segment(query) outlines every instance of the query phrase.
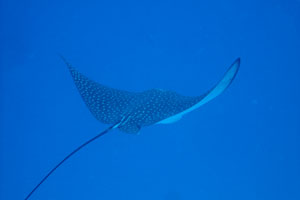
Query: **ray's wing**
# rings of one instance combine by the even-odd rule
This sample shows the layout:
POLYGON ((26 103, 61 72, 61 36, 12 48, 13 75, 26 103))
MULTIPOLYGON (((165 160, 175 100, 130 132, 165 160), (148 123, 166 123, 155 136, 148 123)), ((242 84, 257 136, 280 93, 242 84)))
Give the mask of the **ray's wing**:
POLYGON ((240 58, 239 58, 234 61, 234 62, 229 68, 223 77, 212 89, 208 91, 203 99, 199 102, 202 105, 206 103, 219 95, 226 89, 227 89, 232 82, 234 78, 235 78, 240 66, 240 58))
POLYGON ((191 97, 181 103, 186 104, 187 102, 188 108, 176 114, 166 118, 158 122, 159 123, 164 124, 171 123, 179 119, 185 114, 194 110, 213 99, 219 95, 225 90, 227 89, 232 82, 236 75, 239 69, 240 65, 240 58, 239 58, 234 61, 234 62, 229 68, 221 80, 212 88, 209 91, 202 95, 198 97, 191 97), (191 101, 196 103, 192 103, 193 105, 191 106, 191 101))
POLYGON ((64 61, 67 65, 72 76, 76 86, 83 100, 91 112, 95 117, 95 118, 103 123, 110 124, 114 124, 122 120, 122 118, 127 111, 130 107, 132 103, 132 100, 136 97, 137 93, 129 92, 111 88, 98 83, 88 78, 79 72, 67 62, 65 58, 61 56, 64 61))

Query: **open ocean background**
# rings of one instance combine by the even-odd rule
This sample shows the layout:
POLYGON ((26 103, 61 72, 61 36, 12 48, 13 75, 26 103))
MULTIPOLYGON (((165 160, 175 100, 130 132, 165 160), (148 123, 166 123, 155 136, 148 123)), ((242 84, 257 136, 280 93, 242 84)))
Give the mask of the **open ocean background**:
POLYGON ((58 169, 32 196, 32 200, 98 199, 103 200, 264 200, 300 200, 300 0, 255 0, 243 1, 233 0, 129 1, 81 1, 1 0, 0 5, 0 189, 0 200, 19 200, 24 198, 52 167, 77 146, 106 128, 93 117, 83 102, 65 65, 57 54, 62 54, 82 73, 102 84, 129 91, 141 91, 153 88, 172 90, 184 95, 192 96, 202 94, 217 82, 235 59, 241 56, 241 68, 232 85, 219 97, 173 124, 151 126, 142 129, 139 135, 132 135, 114 130, 83 149, 58 169))

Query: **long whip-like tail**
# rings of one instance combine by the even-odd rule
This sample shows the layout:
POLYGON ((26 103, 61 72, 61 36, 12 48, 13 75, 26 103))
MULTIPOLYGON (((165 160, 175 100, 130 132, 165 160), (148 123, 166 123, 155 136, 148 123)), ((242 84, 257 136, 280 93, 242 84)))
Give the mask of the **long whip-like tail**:
POLYGON ((54 167, 52 169, 34 188, 26 197, 25 200, 29 199, 32 194, 36 191, 47 178, 59 167, 67 160, 76 153, 84 147, 90 143, 94 141, 108 132, 112 129, 117 127, 120 123, 120 122, 111 126, 102 132, 85 142, 70 153, 54 167))

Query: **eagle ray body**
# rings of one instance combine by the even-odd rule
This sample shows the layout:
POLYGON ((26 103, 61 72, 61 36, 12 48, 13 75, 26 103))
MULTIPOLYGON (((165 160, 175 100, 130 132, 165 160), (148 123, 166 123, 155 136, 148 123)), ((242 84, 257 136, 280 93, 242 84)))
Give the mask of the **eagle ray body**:
POLYGON ((118 128, 122 131, 129 133, 138 133, 142 127, 160 123, 169 123, 177 121, 185 114, 201 106, 214 98, 223 92, 231 83, 238 71, 240 63, 239 57, 229 68, 221 80, 211 89, 202 95, 193 97, 184 96, 172 91, 167 91, 159 89, 153 89, 142 92, 129 92, 111 88, 98 83, 88 78, 79 72, 69 64, 63 56, 61 57, 67 65, 77 88, 85 103, 96 119, 106 124, 112 124, 108 128, 82 144, 70 153, 48 172, 44 177, 33 189, 26 197, 25 200, 28 200, 31 196, 49 176, 67 160, 73 155, 81 149, 113 129, 118 128))
POLYGON ((85 103, 93 115, 101 122, 108 124, 114 124, 121 121, 118 127, 120 130, 129 133, 138 133, 142 127, 160 123, 170 123, 178 120, 185 114, 201 106, 217 96, 225 90, 230 84, 234 78, 239 68, 240 62, 238 58, 231 66, 217 85, 203 95, 193 97, 185 96, 176 93, 176 92, 158 89, 153 89, 142 92, 130 92, 111 88, 98 83, 88 78, 80 73, 65 60, 65 61, 68 66, 75 83, 85 103))

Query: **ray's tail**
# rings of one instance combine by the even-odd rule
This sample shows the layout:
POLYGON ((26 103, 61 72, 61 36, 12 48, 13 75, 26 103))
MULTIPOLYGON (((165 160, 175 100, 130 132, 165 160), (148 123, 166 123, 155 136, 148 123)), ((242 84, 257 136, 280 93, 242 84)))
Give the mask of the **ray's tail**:
POLYGON ((25 200, 28 200, 32 194, 36 191, 47 178, 59 167, 67 160, 76 153, 84 147, 90 143, 94 141, 100 137, 107 133, 111 130, 119 126, 120 122, 117 123, 111 126, 102 132, 85 142, 78 147, 70 153, 54 167, 51 170, 34 188, 26 197, 25 200))

